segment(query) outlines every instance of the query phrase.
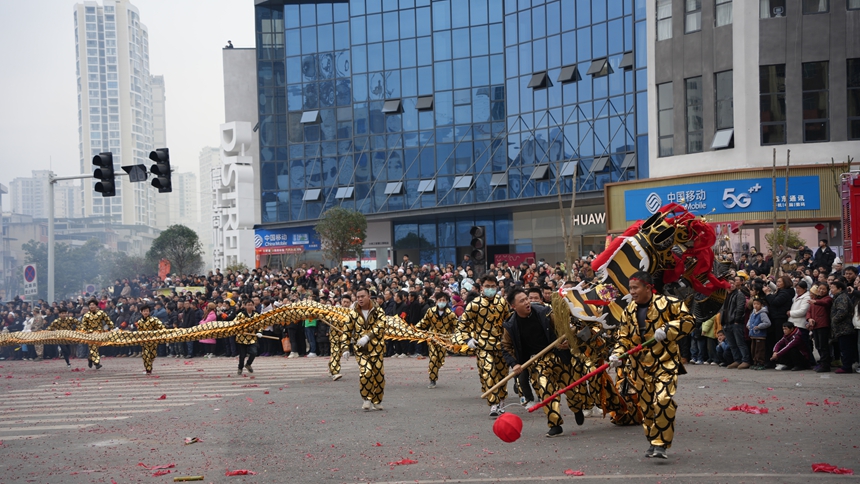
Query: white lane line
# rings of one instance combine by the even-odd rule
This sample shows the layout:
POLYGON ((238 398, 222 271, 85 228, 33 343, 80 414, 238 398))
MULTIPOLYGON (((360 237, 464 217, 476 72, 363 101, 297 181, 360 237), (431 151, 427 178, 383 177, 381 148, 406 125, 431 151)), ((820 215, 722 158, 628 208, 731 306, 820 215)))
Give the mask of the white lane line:
POLYGON ((1 440, 6 441, 22 440, 39 438, 48 436, 48 434, 39 434, 35 435, 21 435, 3 436, 1 440))
MULTIPOLYGON (((91 415, 94 411, 88 411, 86 412, 63 412, 59 415, 57 412, 45 413, 33 413, 35 414, 24 413, 16 415, 10 415, 0 416, 0 423, 4 420, 14 420, 26 417, 54 417, 60 415, 66 416, 79 415, 91 415)), ((159 411, 159 408, 152 408, 150 409, 133 409, 123 410, 115 413, 123 414, 134 413, 151 413, 159 411)), ((196 404, 188 402, 190 403, 185 403, 175 404, 172 406, 190 406, 196 404)), ((167 404, 161 403, 157 406, 162 407, 167 404)))
POLYGON ((53 430, 76 429, 84 428, 96 425, 97 424, 83 424, 79 425, 65 425, 47 426, 35 428, 33 427, 0 427, 0 433, 11 432, 25 432, 29 430, 36 431, 53 430))
POLYGON ((3 423, 12 424, 31 424, 36 425, 44 423, 70 422, 85 421, 101 421, 124 420, 132 417, 131 416, 100 417, 80 418, 81 417, 69 418, 45 419, 14 419, 13 421, 5 422, 3 423))
MULTIPOLYGON (((145 404, 151 402, 156 402, 152 405, 165 406, 184 406, 189 404, 186 402, 177 402, 169 403, 165 401, 161 401, 153 399, 142 399, 133 401, 127 400, 112 402, 110 403, 115 405, 127 404, 135 408, 139 408, 141 404, 145 404)), ((25 412, 30 410, 47 411, 53 409, 61 410, 65 405, 43 405, 23 407, 5 408, 0 409, 0 412, 25 412)), ((221 397, 217 397, 212 395, 206 397, 200 396, 200 400, 223 398, 225 394, 220 393, 221 397)), ((71 408, 78 408, 82 404, 91 404, 92 402, 88 400, 86 401, 79 401, 71 408)), ((113 406, 110 411, 120 411, 125 407, 113 406)), ((171 400, 183 400, 183 397, 167 397, 171 400)), ((236 396, 243 395, 243 393, 237 393, 233 394, 226 394, 228 396, 236 396)))
POLYGON ((214 387, 203 389, 190 389, 179 387, 158 389, 133 389, 129 391, 124 391, 120 389, 112 390, 96 390, 78 389, 70 391, 71 395, 65 395, 65 391, 46 394, 20 395, 13 398, 3 398, 4 402, 15 404, 24 403, 51 402, 65 400, 73 400, 77 397, 86 397, 99 398, 115 396, 120 397, 144 397, 168 393, 177 395, 206 394, 214 392, 220 393, 225 392, 240 392, 260 390, 271 390, 267 387, 214 387))

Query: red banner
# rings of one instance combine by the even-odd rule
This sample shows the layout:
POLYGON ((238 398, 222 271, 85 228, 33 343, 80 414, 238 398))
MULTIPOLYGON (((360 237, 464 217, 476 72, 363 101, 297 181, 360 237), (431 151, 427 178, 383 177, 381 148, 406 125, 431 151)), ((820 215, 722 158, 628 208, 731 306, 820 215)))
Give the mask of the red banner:
POLYGON ((531 251, 530 253, 508 254, 496 254, 494 257, 494 263, 497 265, 502 262, 506 262, 512 266, 518 266, 523 263, 529 264, 529 265, 536 262, 535 253, 531 251))
POLYGON ((293 254, 301 254, 304 250, 304 246, 271 246, 269 247, 260 247, 255 249, 256 255, 270 255, 293 254))

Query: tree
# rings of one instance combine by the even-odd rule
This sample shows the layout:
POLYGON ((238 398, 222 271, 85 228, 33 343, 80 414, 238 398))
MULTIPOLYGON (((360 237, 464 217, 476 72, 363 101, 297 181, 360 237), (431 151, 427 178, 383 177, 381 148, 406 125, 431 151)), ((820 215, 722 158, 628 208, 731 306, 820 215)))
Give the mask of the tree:
POLYGON ((178 224, 169 227, 156 238, 146 256, 152 268, 156 268, 160 259, 167 259, 171 265, 171 271, 178 274, 190 274, 195 272, 203 266, 202 253, 202 245, 196 232, 186 226, 178 224))
POLYGON ((765 237, 766 242, 772 247, 777 248, 773 252, 775 255, 773 260, 774 264, 773 274, 778 275, 781 268, 781 264, 787 255, 793 255, 795 259, 797 252, 801 246, 805 245, 806 241, 800 237, 798 232, 788 229, 785 225, 781 225, 775 232, 767 233, 765 237), (776 255, 780 256, 777 259, 776 255))
POLYGON ((320 237, 323 252, 328 259, 337 262, 337 266, 341 266, 345 257, 355 256, 360 259, 363 249, 363 245, 366 238, 367 222, 363 213, 338 206, 330 209, 323 213, 319 222, 314 228, 320 237))
POLYGON ((146 257, 130 255, 122 252, 105 252, 102 254, 101 267, 101 282, 104 287, 108 287, 112 285, 114 281, 141 275, 150 276, 157 274, 157 271, 146 257))
MULTIPOLYGON (((86 284, 100 282, 102 271, 102 259, 99 254, 105 249, 97 239, 91 239, 83 245, 78 247, 72 247, 67 244, 55 244, 55 292, 57 299, 80 293, 86 284)), ((32 240, 22 245, 22 247, 26 254, 26 263, 33 263, 37 266, 38 274, 38 298, 47 298, 48 267, 47 262, 47 244, 41 243, 32 240)))

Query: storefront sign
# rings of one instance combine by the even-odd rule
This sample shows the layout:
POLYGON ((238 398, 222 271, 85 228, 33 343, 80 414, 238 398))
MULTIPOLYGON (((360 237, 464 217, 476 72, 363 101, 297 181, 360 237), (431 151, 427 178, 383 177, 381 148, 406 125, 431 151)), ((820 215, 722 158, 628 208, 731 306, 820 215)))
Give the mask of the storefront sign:
POLYGON ((313 227, 308 226, 306 227, 284 229, 256 229, 254 237, 256 253, 270 254, 299 253, 297 252, 260 252, 260 249, 286 248, 298 246, 305 251, 313 251, 320 250, 320 242, 318 234, 314 231, 313 227))
POLYGON ((392 247, 392 226, 390 221, 386 221, 382 222, 367 222, 366 239, 363 244, 365 248, 376 247, 392 247))
POLYGON ((790 211, 813 210, 820 210, 819 176, 790 177, 788 198, 785 194, 785 178, 776 178, 776 196, 773 192, 772 178, 761 178, 712 182, 631 190, 625 191, 625 216, 627 220, 635 220, 646 219, 661 207, 672 202, 682 205, 691 212, 698 215, 715 214, 741 214, 749 212, 763 212, 772 211, 775 199, 778 210, 785 210, 787 204, 790 211))
POLYGON ((494 257, 494 262, 497 266, 502 262, 507 262, 511 266, 516 267, 523 263, 530 264, 528 265, 535 263, 536 257, 534 252, 528 252, 530 253, 507 254, 496 254, 494 257))
POLYGON ((255 248, 255 253, 258 255, 270 255, 293 254, 300 254, 304 252, 303 246, 276 246, 272 247, 261 247, 255 248))

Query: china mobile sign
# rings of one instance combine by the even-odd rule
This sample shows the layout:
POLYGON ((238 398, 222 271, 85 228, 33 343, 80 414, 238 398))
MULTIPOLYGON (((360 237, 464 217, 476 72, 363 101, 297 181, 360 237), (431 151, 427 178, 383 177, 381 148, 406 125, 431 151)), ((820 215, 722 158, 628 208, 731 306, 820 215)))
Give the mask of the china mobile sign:
POLYGON ((631 190, 625 191, 625 219, 630 220, 646 219, 662 206, 673 202, 682 205, 688 210, 698 215, 713 214, 724 214, 773 211, 775 200, 778 210, 785 210, 787 204, 790 211, 820 210, 819 176, 814 176, 789 177, 789 192, 787 198, 785 192, 785 178, 776 178, 776 194, 773 193, 773 180, 769 178, 760 178, 698 183, 631 190))

